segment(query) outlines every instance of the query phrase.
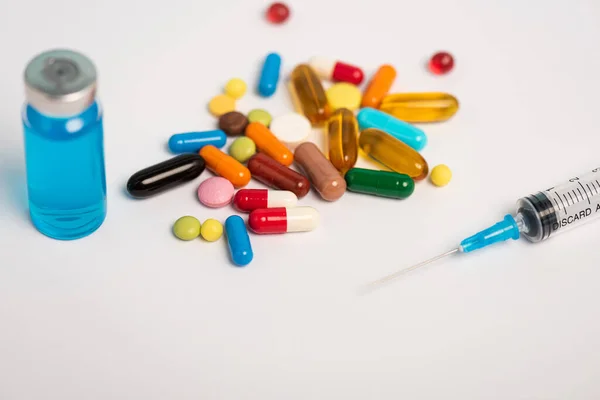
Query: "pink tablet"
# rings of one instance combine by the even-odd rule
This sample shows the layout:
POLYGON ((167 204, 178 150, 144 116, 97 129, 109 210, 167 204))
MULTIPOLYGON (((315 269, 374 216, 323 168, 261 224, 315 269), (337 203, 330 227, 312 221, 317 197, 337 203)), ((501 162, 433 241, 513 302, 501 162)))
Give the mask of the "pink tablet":
POLYGON ((216 208, 224 207, 230 203, 234 194, 234 187, 231 182, 224 178, 220 177, 211 177, 200 184, 197 192, 199 201, 204 205, 209 207, 216 208))

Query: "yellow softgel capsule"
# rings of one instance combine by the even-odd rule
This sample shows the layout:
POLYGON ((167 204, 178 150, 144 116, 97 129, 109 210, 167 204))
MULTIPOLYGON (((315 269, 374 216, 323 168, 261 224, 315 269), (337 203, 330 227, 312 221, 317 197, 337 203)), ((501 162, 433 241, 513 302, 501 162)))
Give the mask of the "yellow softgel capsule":
POLYGON ((451 181, 452 177, 452 172, 449 167, 443 164, 441 164, 434 167, 431 172, 430 179, 432 183, 436 186, 441 187, 445 186, 451 181))
POLYGON ((226 83, 225 90, 225 94, 235 99, 239 99, 246 93, 247 87, 246 83, 242 79, 238 78, 233 78, 226 83))
POLYGON ((352 111, 358 109, 360 106, 362 95, 361 91, 357 86, 347 83, 338 83, 333 85, 328 89, 326 90, 326 94, 329 104, 334 111, 341 108, 345 108, 352 111))
POLYGON ((439 122, 447 120, 453 116, 459 109, 459 104, 457 99, 450 94, 438 92, 430 92, 428 93, 403 93, 386 95, 383 100, 380 106, 380 110, 393 116, 403 121, 416 123, 439 122))
POLYGON ((214 219, 208 219, 203 223, 201 228, 200 233, 203 239, 209 242, 213 242, 217 240, 222 236, 223 232, 223 228, 222 224, 218 221, 214 219))
POLYGON ((359 137, 359 146, 367 155, 395 172, 408 175, 416 181, 424 179, 428 174, 429 168, 427 163, 423 157, 416 151, 403 142, 380 130, 372 128, 369 128, 362 131, 359 137))
POLYGON ((335 111, 329 119, 327 125, 328 140, 329 160, 338 171, 343 175, 355 165, 358 157, 358 126, 356 118, 352 111, 343 108, 335 111))
POLYGON ((306 116, 313 126, 321 125, 327 121, 331 113, 331 108, 328 102, 324 89, 320 80, 314 71, 307 64, 300 64, 292 71, 289 84, 290 92, 295 107, 298 111, 306 116))
POLYGON ((214 116, 219 117, 224 114, 235 110, 235 99, 227 95, 217 95, 211 99, 208 106, 209 110, 214 116))

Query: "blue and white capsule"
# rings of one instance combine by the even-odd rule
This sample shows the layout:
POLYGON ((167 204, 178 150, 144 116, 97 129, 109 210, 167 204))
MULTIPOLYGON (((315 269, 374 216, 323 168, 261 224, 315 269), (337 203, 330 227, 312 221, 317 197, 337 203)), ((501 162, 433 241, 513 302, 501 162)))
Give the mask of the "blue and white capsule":
POLYGON ((263 66, 258 87, 258 92, 261 96, 265 97, 269 97, 273 95, 276 91, 278 83, 280 78, 281 58, 277 53, 270 53, 266 58, 263 66))
POLYGON ((229 248, 231 257, 234 264, 241 267, 248 265, 253 260, 253 253, 247 229, 243 219, 237 215, 232 215, 225 220, 225 229, 229 248))
POLYGON ((205 146, 212 145, 218 148, 221 148, 225 146, 227 137, 224 131, 220 130, 212 130, 210 131, 192 132, 175 134, 170 137, 168 144, 171 151, 176 154, 185 153, 195 153, 205 146))
POLYGON ((387 133, 397 139, 403 142, 414 149, 418 151, 422 150, 427 144, 427 138, 425 133, 420 129, 381 111, 368 107, 362 109, 357 116, 357 120, 361 131, 368 128, 375 128, 387 133))

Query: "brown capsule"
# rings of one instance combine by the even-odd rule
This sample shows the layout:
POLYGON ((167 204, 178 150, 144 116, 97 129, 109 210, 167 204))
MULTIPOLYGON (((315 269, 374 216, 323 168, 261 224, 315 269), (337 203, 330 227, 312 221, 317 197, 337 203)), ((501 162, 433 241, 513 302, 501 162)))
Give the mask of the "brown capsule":
POLYGON ((301 174, 281 164, 263 153, 258 153, 249 160, 247 166, 250 171, 252 176, 261 182, 270 187, 282 190, 287 190, 293 192, 299 198, 303 197, 310 191, 310 184, 307 178, 301 174))
POLYGON ((296 148, 295 153, 295 160, 307 174, 311 183, 324 200, 330 201, 334 201, 342 197, 346 190, 346 183, 344 179, 337 170, 314 143, 310 142, 305 142, 296 148))
POLYGON ((228 136, 238 136, 244 133, 245 129, 249 122, 247 117, 243 114, 239 112, 235 111, 231 111, 222 115, 219 119, 219 129, 223 130, 228 136))

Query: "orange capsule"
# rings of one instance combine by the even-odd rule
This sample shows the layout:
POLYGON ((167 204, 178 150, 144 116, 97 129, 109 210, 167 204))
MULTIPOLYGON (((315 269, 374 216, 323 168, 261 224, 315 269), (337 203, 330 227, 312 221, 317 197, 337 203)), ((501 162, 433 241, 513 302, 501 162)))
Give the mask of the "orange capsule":
POLYGON ((258 149, 281 164, 288 166, 292 164, 293 160, 293 153, 281 142, 277 138, 266 126, 258 122, 251 122, 246 128, 245 135, 253 141, 258 149))
POLYGON ((207 167, 216 174, 219 175, 228 180, 236 187, 242 187, 247 185, 251 178, 251 173, 246 167, 230 156, 221 151, 212 145, 207 145, 199 151, 200 156, 204 159, 207 167))
POLYGON ((396 70, 391 65, 383 65, 378 70, 369 83, 363 95, 361 106, 366 107, 378 108, 380 105, 383 99, 387 94, 391 88, 396 76, 396 70))

